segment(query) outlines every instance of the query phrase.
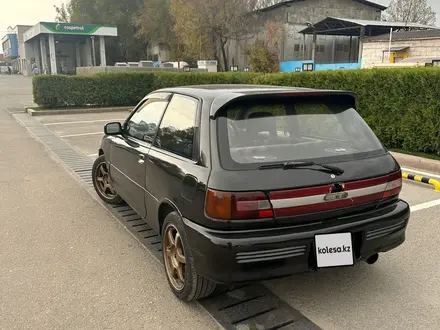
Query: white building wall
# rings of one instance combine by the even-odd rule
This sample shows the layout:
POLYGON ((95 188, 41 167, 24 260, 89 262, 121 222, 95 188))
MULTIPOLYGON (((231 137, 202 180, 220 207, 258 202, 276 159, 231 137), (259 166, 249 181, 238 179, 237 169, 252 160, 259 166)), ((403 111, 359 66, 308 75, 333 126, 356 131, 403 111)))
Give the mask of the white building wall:
POLYGON ((18 28, 17 26, 17 32, 18 50, 18 54, 21 58, 25 58, 25 49, 23 33, 28 29, 26 28, 24 28, 19 26, 18 28))
MULTIPOLYGON (((439 56, 440 58, 440 38, 432 39, 423 39, 400 41, 392 41, 392 47, 409 47, 408 52, 408 57, 439 56)), ((363 55, 362 68, 371 68, 374 64, 379 63, 384 63, 382 62, 388 60, 383 56, 384 50, 388 49, 389 45, 389 41, 365 41, 363 45, 363 55)))
POLYGON ((31 75, 32 73, 32 61, 35 57, 33 44, 31 42, 23 43, 23 47, 25 52, 25 58, 22 58, 22 67, 21 71, 23 75, 31 75))

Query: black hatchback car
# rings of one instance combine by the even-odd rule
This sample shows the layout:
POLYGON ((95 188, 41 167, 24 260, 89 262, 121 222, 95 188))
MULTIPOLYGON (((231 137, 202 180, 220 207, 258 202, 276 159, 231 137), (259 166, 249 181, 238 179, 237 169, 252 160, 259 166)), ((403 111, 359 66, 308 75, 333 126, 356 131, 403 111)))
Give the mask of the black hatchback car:
POLYGON ((349 92, 279 87, 236 85, 208 85, 163 89, 150 93, 133 110, 124 124, 110 123, 105 126, 105 133, 93 171, 93 180, 97 193, 106 203, 116 204, 125 202, 132 206, 162 238, 165 271, 172 291, 182 300, 190 301, 211 295, 217 284, 234 284, 286 276, 293 273, 322 268, 351 266, 361 259, 371 264, 377 261, 378 253, 389 251, 403 243, 410 213, 408 204, 399 198, 402 186, 402 177, 399 165, 356 111, 356 96, 349 92))

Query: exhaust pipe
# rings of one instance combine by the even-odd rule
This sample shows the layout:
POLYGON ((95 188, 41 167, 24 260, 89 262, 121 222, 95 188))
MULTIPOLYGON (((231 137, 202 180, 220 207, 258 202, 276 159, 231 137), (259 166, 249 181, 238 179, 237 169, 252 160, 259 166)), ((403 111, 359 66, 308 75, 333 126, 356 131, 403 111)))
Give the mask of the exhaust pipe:
POLYGON ((371 265, 377 262, 378 258, 379 258, 379 254, 377 253, 369 257, 366 261, 367 263, 371 265))

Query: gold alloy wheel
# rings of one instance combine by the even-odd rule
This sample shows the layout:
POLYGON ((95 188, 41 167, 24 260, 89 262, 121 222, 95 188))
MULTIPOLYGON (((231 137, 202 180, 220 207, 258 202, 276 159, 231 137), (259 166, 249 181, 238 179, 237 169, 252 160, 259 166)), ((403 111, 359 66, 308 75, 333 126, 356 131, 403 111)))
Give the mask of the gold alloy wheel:
POLYGON ((112 185, 110 176, 107 167, 107 165, 104 161, 97 166, 95 174, 96 180, 97 188, 102 195, 108 199, 114 199, 117 195, 117 194, 112 185))
POLYGON ((177 229, 174 225, 171 224, 166 227, 165 231, 164 240, 164 259, 167 275, 172 285, 175 289, 179 291, 183 289, 185 282, 185 273, 186 259, 184 253, 183 245, 181 236, 177 229))

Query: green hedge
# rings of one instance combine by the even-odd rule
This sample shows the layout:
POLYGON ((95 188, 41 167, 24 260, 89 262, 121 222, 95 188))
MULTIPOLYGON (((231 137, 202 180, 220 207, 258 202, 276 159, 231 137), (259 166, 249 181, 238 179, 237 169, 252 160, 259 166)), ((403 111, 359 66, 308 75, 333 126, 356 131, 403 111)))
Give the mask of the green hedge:
POLYGON ((34 102, 40 106, 45 108, 68 107, 78 107, 91 105, 98 106, 128 106, 137 104, 145 95, 159 88, 201 84, 250 84, 259 74, 251 73, 171 73, 163 72, 161 73, 107 73, 91 75, 82 75, 66 76, 62 75, 46 76, 35 76, 33 82, 33 86, 34 102))
POLYGON ((440 155, 440 68, 412 68, 410 69, 377 69, 369 70, 325 71, 307 73, 275 74, 257 77, 254 83, 275 85, 347 90, 354 91, 359 97, 358 111, 374 131, 382 142, 389 148, 398 148, 409 151, 422 152, 440 155))
POLYGON ((88 76, 35 76, 33 85, 35 102, 42 107, 84 106, 88 105, 109 106, 127 106, 136 104, 146 94, 158 88, 202 84, 260 84, 348 90, 356 92, 359 97, 358 111, 388 148, 397 148, 413 152, 422 152, 440 155, 440 68, 412 68, 410 69, 389 69, 330 71, 270 74, 264 75, 252 73, 128 73, 100 74, 88 76))

